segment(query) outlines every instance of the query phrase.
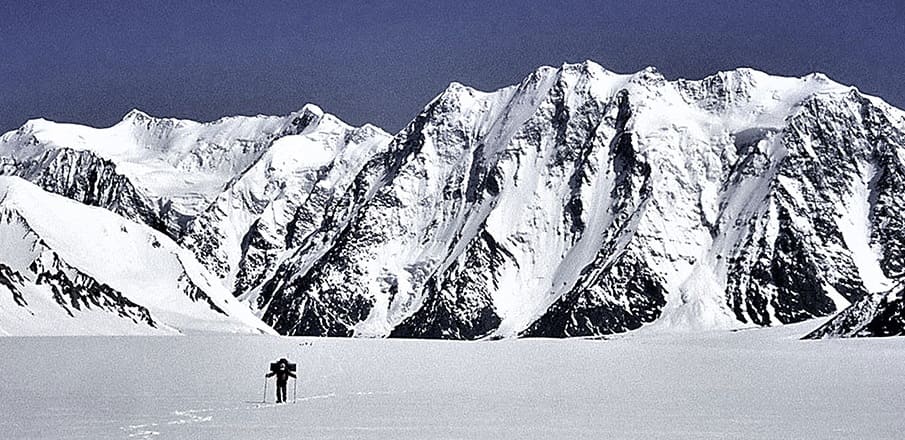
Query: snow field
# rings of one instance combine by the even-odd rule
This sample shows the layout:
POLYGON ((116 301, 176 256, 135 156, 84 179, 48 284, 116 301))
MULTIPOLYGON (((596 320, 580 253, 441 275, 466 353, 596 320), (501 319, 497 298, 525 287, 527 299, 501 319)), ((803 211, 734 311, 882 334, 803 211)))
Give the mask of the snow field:
MULTIPOLYGON (((905 338, 810 341, 796 339, 821 323, 815 321, 780 328, 660 335, 628 335, 612 340, 511 340, 492 342, 286 338, 261 336, 104 337, 0 338, 0 391, 0 439, 110 438, 219 439, 239 438, 394 439, 500 438, 721 439, 899 439, 905 426, 905 400, 898 391, 905 387, 905 338), (284 356, 299 364, 298 401, 294 404, 260 404, 267 363, 284 356)), ((272 378, 266 396, 273 403, 272 378)))

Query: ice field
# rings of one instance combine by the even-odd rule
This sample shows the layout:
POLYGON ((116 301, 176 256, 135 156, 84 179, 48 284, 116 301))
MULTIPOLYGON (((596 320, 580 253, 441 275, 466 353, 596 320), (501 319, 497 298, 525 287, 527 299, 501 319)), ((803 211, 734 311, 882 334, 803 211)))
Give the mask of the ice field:
POLYGON ((189 439, 312 438, 321 439, 604 438, 617 439, 901 439, 905 428, 905 338, 805 341, 796 339, 821 323, 817 321, 781 328, 682 334, 636 334, 605 340, 517 340, 465 342, 404 340, 287 338, 270 336, 0 337, 0 439, 134 438, 189 439), (267 364, 283 356, 299 364, 298 401, 275 406, 273 378, 267 387, 267 403, 261 403, 267 364))

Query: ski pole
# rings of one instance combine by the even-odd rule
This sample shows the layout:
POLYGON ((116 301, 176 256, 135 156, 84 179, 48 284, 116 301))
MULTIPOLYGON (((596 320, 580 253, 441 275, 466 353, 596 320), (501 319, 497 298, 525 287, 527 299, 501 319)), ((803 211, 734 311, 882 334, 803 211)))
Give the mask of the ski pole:
POLYGON ((266 403, 267 384, 267 379, 265 376, 264 392, 263 396, 262 403, 266 403))
POLYGON ((297 378, 294 378, 294 384, 293 399, 293 403, 296 403, 297 397, 297 378))

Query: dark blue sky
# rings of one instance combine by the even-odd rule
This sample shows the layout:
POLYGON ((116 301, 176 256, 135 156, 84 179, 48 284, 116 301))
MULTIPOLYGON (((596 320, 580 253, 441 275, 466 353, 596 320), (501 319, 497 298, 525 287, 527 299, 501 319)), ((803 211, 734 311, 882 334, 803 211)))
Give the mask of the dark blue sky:
POLYGON ((591 59, 616 72, 630 72, 652 64, 669 77, 699 78, 720 70, 748 65, 771 73, 798 76, 817 70, 905 108, 905 1, 710 0, 666 1, 546 1, 338 2, 321 0, 232 3, 201 1, 158 2, 154 1, 4 2, 0 20, 0 133, 10 130, 35 117, 105 126, 113 123, 134 106, 156 115, 208 120, 231 114, 285 114, 311 101, 354 125, 370 121, 391 131, 398 130, 452 80, 489 90, 517 82, 537 67, 591 59))

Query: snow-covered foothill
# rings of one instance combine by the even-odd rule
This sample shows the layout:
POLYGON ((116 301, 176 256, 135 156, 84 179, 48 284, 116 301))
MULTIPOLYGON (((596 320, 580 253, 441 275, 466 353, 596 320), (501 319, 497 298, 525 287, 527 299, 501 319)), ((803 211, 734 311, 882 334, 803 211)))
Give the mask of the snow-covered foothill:
POLYGON ((87 206, 48 192, 18 177, 0 177, 0 334, 14 335, 107 334, 143 334, 209 332, 273 333, 270 329, 239 302, 186 250, 158 231, 128 220, 101 208, 87 206))

